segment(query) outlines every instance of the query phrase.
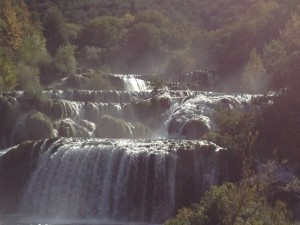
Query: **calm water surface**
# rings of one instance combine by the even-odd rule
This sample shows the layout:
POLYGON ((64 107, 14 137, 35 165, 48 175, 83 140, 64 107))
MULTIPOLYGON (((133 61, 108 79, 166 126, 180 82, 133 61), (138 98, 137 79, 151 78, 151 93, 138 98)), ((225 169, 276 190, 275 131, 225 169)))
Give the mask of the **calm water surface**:
POLYGON ((31 218, 26 218, 18 216, 1 216, 0 214, 0 225, 161 225, 159 224, 142 223, 138 223, 130 222, 132 223, 124 222, 119 222, 107 220, 93 220, 89 219, 81 220, 77 220, 57 219, 51 219, 31 218))

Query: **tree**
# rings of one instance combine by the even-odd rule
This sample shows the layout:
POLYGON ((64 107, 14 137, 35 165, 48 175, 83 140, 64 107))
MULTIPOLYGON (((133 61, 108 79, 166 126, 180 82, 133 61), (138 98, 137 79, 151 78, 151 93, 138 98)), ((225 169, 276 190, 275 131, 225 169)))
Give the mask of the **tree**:
POLYGON ((131 29, 129 29, 127 36, 127 41, 126 45, 129 50, 134 56, 139 57, 144 56, 149 53, 150 54, 157 52, 158 52, 161 47, 162 42, 160 30, 153 24, 149 23, 139 23, 134 25, 131 29))
POLYGON ((6 0, 1 0, 0 3, 0 21, 2 22, 0 25, 0 35, 1 33, 0 42, 2 46, 4 46, 3 45, 12 49, 15 50, 21 45, 22 37, 22 27, 21 22, 18 18, 17 14, 16 7, 13 2, 14 1, 6 0))
POLYGON ((16 74, 15 74, 13 62, 10 55, 5 51, 5 49, 0 48, 0 91, 6 91, 13 90, 16 86, 16 74))
POLYGON ((243 86, 248 92, 259 93, 265 90, 267 86, 268 78, 267 80, 266 70, 264 66, 263 62, 260 56, 257 52, 255 48, 250 52, 249 59, 249 60, 244 69, 241 76, 242 78, 242 82, 243 86))
POLYGON ((296 89, 297 91, 300 83, 299 71, 300 69, 299 59, 300 61, 300 43, 299 39, 300 35, 300 16, 298 15, 293 14, 286 24, 285 28, 281 33, 280 38, 284 44, 287 54, 287 56, 282 67, 280 72, 284 75, 284 80, 287 81, 283 84, 286 86, 292 87, 296 89))
POLYGON ((170 58, 166 68, 166 74, 172 77, 181 75, 185 72, 188 72, 188 70, 192 70, 194 66, 194 61, 184 52, 178 52, 180 51, 173 53, 170 58))
POLYGON ((265 170, 262 174, 252 175, 249 174, 237 184, 229 183, 224 184, 218 187, 214 186, 204 195, 199 204, 195 204, 190 208, 185 208, 180 210, 176 217, 166 222, 165 225, 242 225, 246 224, 261 225, 292 225, 291 216, 284 203, 278 201, 273 205, 268 203, 267 198, 269 189, 272 185, 276 184, 277 180, 274 176, 274 168, 272 164, 268 164, 265 170))
POLYGON ((56 7, 52 7, 47 10, 47 11, 43 19, 43 32, 46 39, 46 45, 47 49, 50 53, 53 56, 58 48, 63 45, 66 45, 68 42, 67 29, 66 31, 65 21, 62 12, 56 7))
POLYGON ((271 84, 273 88, 284 86, 285 82, 285 71, 284 73, 286 61, 288 59, 287 50, 283 41, 279 39, 276 39, 265 45, 263 49, 263 60, 266 70, 266 71, 271 79, 271 84))
POLYGON ((86 46, 90 46, 107 49, 117 46, 119 40, 119 36, 121 27, 121 22, 118 18, 105 16, 103 17, 98 17, 89 22, 79 33, 79 37, 77 42, 79 46, 83 47, 86 46))
POLYGON ((55 66, 58 70, 60 76, 65 76, 67 75, 75 72, 77 63, 74 55, 76 47, 74 45, 68 44, 58 48, 56 54, 54 58, 54 64, 55 66))
POLYGON ((50 57, 46 48, 46 40, 38 33, 34 33, 30 35, 27 35, 22 41, 22 43, 20 47, 16 53, 17 55, 17 61, 29 64, 34 66, 38 66, 39 64, 49 60, 50 58, 48 57, 50 57))

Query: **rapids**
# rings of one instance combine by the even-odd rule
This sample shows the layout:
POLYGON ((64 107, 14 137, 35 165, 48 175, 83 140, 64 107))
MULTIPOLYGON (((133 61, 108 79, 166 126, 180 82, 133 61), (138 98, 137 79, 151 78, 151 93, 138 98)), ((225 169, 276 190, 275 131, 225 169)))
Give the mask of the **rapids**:
MULTIPOLYGON (((47 100, 43 102, 28 102, 23 92, 5 93, 1 96, 1 103, 12 122, 5 124, 0 132, 0 166, 0 208, 7 221, 17 224, 105 224, 150 224, 162 223, 173 215, 180 208, 199 201, 204 192, 212 185, 233 179, 231 174, 236 174, 236 162, 232 163, 236 156, 212 143, 201 141, 201 136, 206 132, 219 130, 213 118, 219 108, 240 108, 246 110, 251 106, 251 99, 257 96, 194 91, 168 90, 152 92, 148 89, 148 84, 136 75, 113 75, 123 81, 125 90, 96 91, 88 90, 47 90, 43 93, 47 100), (32 142, 24 142, 20 145, 18 134, 28 133, 26 123, 39 110, 53 122, 53 132, 49 139, 32 142)), ((41 133, 40 129, 33 132, 41 133)))

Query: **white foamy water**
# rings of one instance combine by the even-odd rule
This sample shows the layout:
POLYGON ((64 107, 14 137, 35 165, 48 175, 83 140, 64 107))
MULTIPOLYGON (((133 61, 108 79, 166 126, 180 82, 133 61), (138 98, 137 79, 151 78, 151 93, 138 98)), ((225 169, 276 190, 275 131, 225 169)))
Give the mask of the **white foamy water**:
POLYGON ((169 129, 169 135, 174 138, 186 138, 182 134, 182 130, 185 125, 191 120, 198 121, 202 121, 209 130, 217 130, 218 128, 213 119, 214 114, 221 109, 245 108, 254 96, 246 94, 241 95, 235 94, 226 94, 207 92, 203 92, 201 93, 197 93, 197 95, 189 97, 183 101, 183 103, 179 104, 178 107, 174 108, 172 112, 167 120, 166 124, 169 129), (171 131, 170 129, 171 125, 171 131))
POLYGON ((146 81, 143 80, 135 77, 137 76, 133 74, 125 75, 115 74, 114 76, 118 77, 123 80, 126 92, 127 91, 136 91, 140 92, 149 91, 146 81))
MULTIPOLYGON (((163 222, 175 212, 176 206, 177 186, 181 179, 177 172, 178 156, 176 149, 184 145, 195 145, 204 146, 212 144, 205 142, 178 142, 163 140, 126 140, 92 139, 83 140, 79 139, 60 139, 41 152, 38 161, 37 168, 33 174, 24 193, 20 209, 21 218, 56 218, 60 220, 66 220, 122 221, 122 225, 135 221, 151 223, 163 222)), ((199 189, 195 196, 201 197, 202 192, 218 181, 217 157, 213 154, 207 158, 197 153, 192 163, 194 178, 192 178, 193 186, 199 189)), ((45 148, 45 143, 41 148, 45 148)))

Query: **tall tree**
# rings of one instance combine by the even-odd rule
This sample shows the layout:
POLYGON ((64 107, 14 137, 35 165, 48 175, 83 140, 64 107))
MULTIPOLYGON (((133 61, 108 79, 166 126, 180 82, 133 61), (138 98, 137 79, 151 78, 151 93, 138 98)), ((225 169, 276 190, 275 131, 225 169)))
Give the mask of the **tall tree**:
POLYGON ((46 46, 51 55, 53 56, 59 47, 68 43, 68 38, 65 25, 65 21, 64 17, 62 13, 57 7, 53 6, 47 10, 45 17, 44 16, 43 21, 44 35, 46 39, 46 46))

